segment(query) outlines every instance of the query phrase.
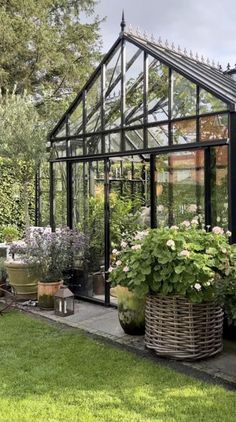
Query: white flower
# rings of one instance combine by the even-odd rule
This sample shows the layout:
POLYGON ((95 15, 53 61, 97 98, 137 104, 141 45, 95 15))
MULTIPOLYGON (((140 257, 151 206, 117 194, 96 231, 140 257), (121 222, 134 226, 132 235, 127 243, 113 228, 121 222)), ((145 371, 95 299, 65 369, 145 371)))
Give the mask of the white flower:
POLYGON ((116 266, 118 266, 122 265, 122 263, 119 259, 116 263, 116 266))
POLYGON ((140 250, 141 249, 141 245, 137 244, 138 245, 134 245, 130 248, 133 250, 140 250))
POLYGON ((213 226, 212 232, 217 235, 219 234, 223 234, 224 232, 223 228, 219 227, 220 226, 215 226, 214 228, 213 226))
POLYGON ((228 230, 227 232, 226 230, 226 235, 227 237, 231 237, 232 233, 228 230))
POLYGON ((189 257, 190 256, 190 252, 187 250, 182 250, 179 254, 179 256, 189 257))
POLYGON ((187 209, 187 211, 191 213, 195 213, 197 210, 197 205, 195 204, 190 204, 187 209))
POLYGON ((117 249, 113 249, 112 252, 112 254, 117 255, 118 254, 118 250, 117 249))
POLYGON ((181 223, 181 224, 187 228, 188 227, 190 227, 190 222, 187 220, 186 220, 181 223))
POLYGON ((108 272, 110 273, 115 269, 113 267, 109 267, 108 272))
POLYGON ((127 266, 126 265, 123 269, 124 272, 128 272, 129 271, 129 267, 127 266))
POLYGON ((173 240, 169 239, 166 243, 166 245, 172 249, 173 250, 175 250, 175 242, 173 240))
POLYGON ((178 226, 174 225, 169 228, 172 230, 177 230, 180 228, 178 226))
POLYGON ((148 234, 148 230, 143 230, 145 231, 139 231, 135 234, 134 239, 135 240, 143 240, 145 236, 146 237, 148 234))
POLYGON ((158 205, 157 207, 157 211, 162 212, 164 211, 164 206, 162 205, 158 205))
POLYGON ((199 291, 201 290, 201 285, 199 283, 195 283, 194 288, 199 291))
POLYGON ((191 221, 191 225, 198 225, 198 220, 196 219, 192 219, 191 221))
POLYGON ((123 241, 121 243, 121 247, 124 248, 126 248, 128 246, 127 242, 123 241))
POLYGON ((211 282, 209 281, 205 283, 207 285, 205 286, 210 286, 211 284, 211 282))
POLYGON ((227 249, 225 248, 221 248, 221 252, 224 254, 228 253, 227 252, 227 249))

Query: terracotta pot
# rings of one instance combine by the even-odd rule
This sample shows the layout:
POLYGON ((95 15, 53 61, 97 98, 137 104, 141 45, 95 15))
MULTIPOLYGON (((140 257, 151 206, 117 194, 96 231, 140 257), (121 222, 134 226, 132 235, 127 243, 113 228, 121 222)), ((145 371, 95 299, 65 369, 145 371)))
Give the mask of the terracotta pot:
POLYGON ((38 277, 33 265, 32 265, 18 261, 5 261, 5 266, 8 276, 9 280, 9 284, 15 289, 16 295, 17 300, 37 300, 37 293, 38 277))
POLYGON ((54 295, 59 289, 63 284, 62 280, 58 281, 52 282, 43 282, 39 281, 38 284, 38 306, 42 309, 49 310, 53 310, 54 308, 54 295))

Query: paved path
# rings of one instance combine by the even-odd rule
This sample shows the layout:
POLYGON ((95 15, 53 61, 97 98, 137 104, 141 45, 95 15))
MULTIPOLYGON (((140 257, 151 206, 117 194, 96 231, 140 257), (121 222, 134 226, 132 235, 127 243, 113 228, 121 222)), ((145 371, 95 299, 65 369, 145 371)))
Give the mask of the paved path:
POLYGON ((119 323, 116 309, 81 301, 75 301, 75 314, 64 318, 56 316, 53 311, 44 311, 31 307, 24 307, 24 310, 32 313, 69 326, 77 328, 108 340, 118 345, 121 345, 140 354, 156 360, 176 369, 196 376, 208 380, 213 380, 221 382, 236 388, 236 342, 225 342, 224 347, 224 351, 216 357, 201 361, 193 362, 176 362, 161 358, 159 358, 150 351, 145 348, 143 336, 131 336, 124 333, 119 323))

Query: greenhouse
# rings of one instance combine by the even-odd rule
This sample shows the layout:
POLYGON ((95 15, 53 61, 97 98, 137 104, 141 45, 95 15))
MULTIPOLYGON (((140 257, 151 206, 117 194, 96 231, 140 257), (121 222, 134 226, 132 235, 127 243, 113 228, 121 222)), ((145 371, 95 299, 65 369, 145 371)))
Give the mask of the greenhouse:
POLYGON ((236 160, 236 84, 233 71, 224 73, 219 66, 169 45, 127 28, 123 19, 119 37, 76 98, 49 135, 51 153, 50 164, 50 223, 53 229, 65 226, 79 228, 89 235, 89 250, 86 268, 79 268, 75 271, 78 287, 77 296, 109 304, 113 301, 109 286, 106 282, 112 250, 119 250, 121 243, 135 232, 149 227, 170 226, 197 218, 200 224, 206 227, 221 226, 232 231, 232 241, 236 243, 236 175, 233 164, 236 160))

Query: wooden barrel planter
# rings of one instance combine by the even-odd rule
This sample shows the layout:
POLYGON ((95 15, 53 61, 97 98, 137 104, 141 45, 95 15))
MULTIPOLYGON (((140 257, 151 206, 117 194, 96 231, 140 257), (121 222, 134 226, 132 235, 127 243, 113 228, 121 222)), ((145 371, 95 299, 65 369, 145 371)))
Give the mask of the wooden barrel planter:
POLYGON ((145 317, 145 343, 146 347, 154 350, 157 355, 182 360, 194 360, 206 358, 213 356, 222 351, 223 347, 222 335, 223 333, 223 310, 216 303, 212 302, 198 304, 192 303, 181 297, 175 296, 149 295, 146 300, 145 317))

